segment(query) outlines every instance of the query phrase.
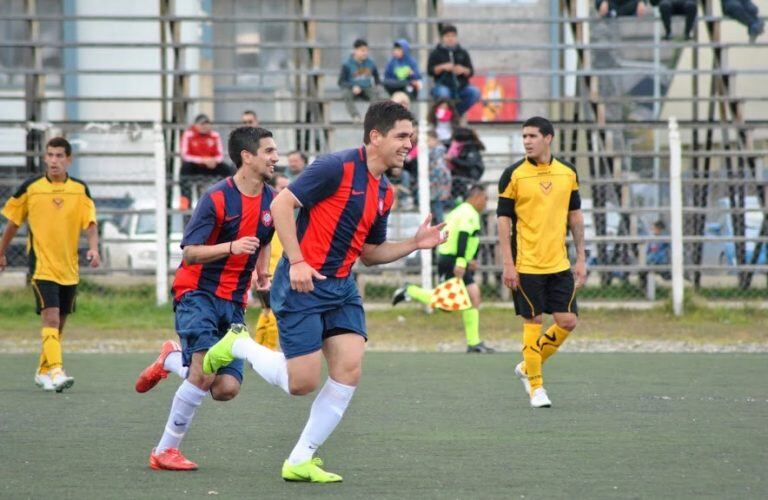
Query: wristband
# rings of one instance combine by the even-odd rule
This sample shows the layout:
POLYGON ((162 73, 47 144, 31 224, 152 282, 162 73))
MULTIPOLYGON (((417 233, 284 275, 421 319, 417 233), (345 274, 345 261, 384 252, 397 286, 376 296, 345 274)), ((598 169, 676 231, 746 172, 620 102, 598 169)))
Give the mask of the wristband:
POLYGON ((303 258, 295 261, 290 261, 288 262, 292 265, 295 265, 306 261, 303 258))
POLYGON ((232 247, 233 241, 230 242, 229 252, 230 256, 232 253, 232 247))

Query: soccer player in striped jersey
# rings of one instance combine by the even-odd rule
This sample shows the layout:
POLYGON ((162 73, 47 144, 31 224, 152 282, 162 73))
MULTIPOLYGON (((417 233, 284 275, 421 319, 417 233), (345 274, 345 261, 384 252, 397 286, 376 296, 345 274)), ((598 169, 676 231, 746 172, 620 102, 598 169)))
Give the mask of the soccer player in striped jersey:
POLYGON ((228 147, 230 156, 238 169, 235 175, 216 183, 202 197, 185 229, 182 242, 183 260, 176 274, 173 286, 176 330, 181 342, 180 350, 171 342, 165 342, 158 358, 142 372, 136 384, 137 392, 147 392, 171 371, 185 378, 175 395, 162 437, 150 455, 149 462, 152 469, 179 470, 193 470, 198 466, 180 453, 179 446, 198 408, 209 392, 214 400, 228 401, 238 394, 242 380, 243 361, 238 360, 220 367, 214 374, 204 374, 202 368, 203 355, 229 330, 232 323, 243 323, 248 289, 255 268, 259 288, 269 288, 268 264, 270 253, 269 244, 275 230, 270 208, 275 192, 265 183, 272 177, 278 158, 278 151, 271 132, 263 128, 239 127, 230 134, 228 147))
POLYGON ((384 174, 391 167, 401 167, 412 146, 413 116, 404 107, 391 101, 382 101, 370 105, 364 120, 364 144, 360 147, 319 157, 274 200, 273 206, 276 228, 285 253, 275 272, 271 293, 271 304, 277 318, 282 353, 271 351, 253 341, 245 329, 235 328, 207 353, 204 363, 205 372, 213 372, 234 359, 245 359, 267 381, 294 395, 307 395, 320 387, 322 362, 325 357, 329 375, 315 399, 306 425, 282 469, 284 480, 325 483, 342 481, 341 476, 322 470, 322 461, 313 455, 338 425, 359 383, 367 333, 362 301, 350 271, 358 258, 367 266, 395 261, 419 249, 430 249, 445 241, 444 225, 430 226, 431 217, 427 218, 411 239, 398 242, 386 242, 386 225, 395 192, 384 174), (293 216, 295 208, 301 208, 297 220, 293 216))

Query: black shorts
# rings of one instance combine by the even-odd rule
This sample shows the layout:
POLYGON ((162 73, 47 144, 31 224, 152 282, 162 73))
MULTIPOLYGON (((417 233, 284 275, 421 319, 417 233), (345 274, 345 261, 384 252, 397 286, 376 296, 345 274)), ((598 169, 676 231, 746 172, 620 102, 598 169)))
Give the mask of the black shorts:
MULTIPOLYGON (((441 283, 454 277, 454 271, 456 258, 454 256, 438 255, 437 269, 438 273, 438 278, 441 283)), ((474 272, 466 268, 463 278, 464 285, 469 285, 474 283, 474 272)))
POLYGON ((572 273, 570 269, 561 272, 549 274, 519 274, 520 280, 520 285, 517 290, 513 291, 513 296, 516 314, 528 318, 532 318, 543 313, 551 314, 565 312, 578 314, 576 298, 575 282, 572 273))
POLYGON ((60 308, 60 315, 67 315, 75 312, 77 291, 77 285, 61 285, 52 281, 32 279, 31 284, 35 296, 36 304, 36 313, 40 314, 43 309, 50 308, 60 308))

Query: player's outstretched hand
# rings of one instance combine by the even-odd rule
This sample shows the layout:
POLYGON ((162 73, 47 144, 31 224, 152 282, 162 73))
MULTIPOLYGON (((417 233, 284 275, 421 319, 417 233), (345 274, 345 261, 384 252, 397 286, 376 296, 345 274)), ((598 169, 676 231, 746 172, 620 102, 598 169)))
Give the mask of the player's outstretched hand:
POLYGON ((311 292, 314 288, 313 279, 324 280, 327 278, 315 270, 306 262, 302 261, 295 264, 291 264, 289 274, 292 289, 299 292, 311 292))
POLYGON ((447 240, 448 232, 443 230, 447 224, 444 222, 435 226, 431 226, 432 215, 431 212, 419 227, 414 237, 418 249, 431 249, 441 244, 447 240))
POLYGON ((260 242, 258 238, 253 236, 246 236, 232 242, 231 247, 231 253, 234 255, 247 254, 251 254, 255 253, 259 246, 260 242))
POLYGON ((100 266, 101 262, 100 256, 97 250, 88 250, 87 255, 86 253, 86 258, 90 264, 90 267, 95 268, 100 266))

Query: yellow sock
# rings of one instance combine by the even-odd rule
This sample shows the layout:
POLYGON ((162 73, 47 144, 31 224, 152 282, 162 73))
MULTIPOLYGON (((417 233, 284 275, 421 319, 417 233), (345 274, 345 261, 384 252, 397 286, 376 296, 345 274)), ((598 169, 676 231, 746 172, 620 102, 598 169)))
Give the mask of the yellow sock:
POLYGON ((49 371, 53 371, 62 367, 62 351, 59 331, 57 328, 49 327, 43 327, 41 331, 42 340, 43 354, 47 363, 49 371))
POLYGON ((543 385, 542 372, 542 358, 540 349, 538 345, 538 339, 541 333, 541 324, 525 323, 523 326, 524 330, 523 335, 523 348, 522 352, 525 365, 525 371, 531 386, 531 394, 536 389, 543 385))
POLYGON ((270 310, 268 315, 267 322, 264 335, 262 340, 262 345, 272 350, 277 350, 278 340, 278 331, 276 319, 274 313, 270 310))
POLYGON ((540 349, 542 364, 551 356, 554 355, 557 350, 565 341, 570 333, 570 331, 560 327, 555 323, 539 338, 538 345, 540 349))
POLYGON ((46 374, 49 372, 49 368, 44 350, 43 352, 42 350, 39 359, 39 366, 37 372, 39 374, 46 374))

